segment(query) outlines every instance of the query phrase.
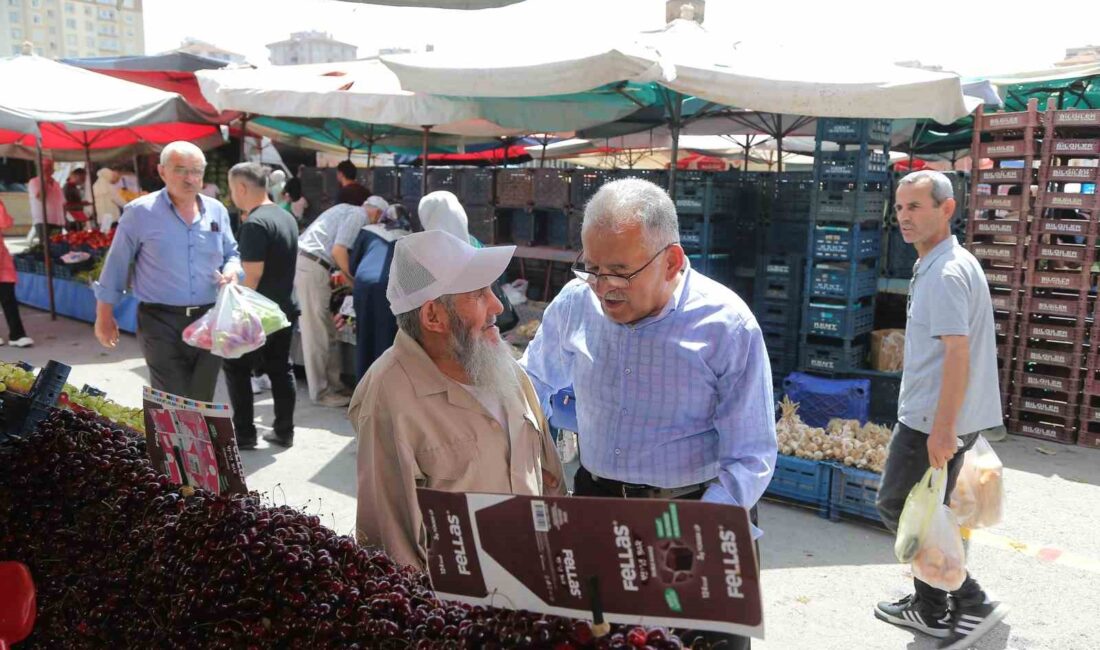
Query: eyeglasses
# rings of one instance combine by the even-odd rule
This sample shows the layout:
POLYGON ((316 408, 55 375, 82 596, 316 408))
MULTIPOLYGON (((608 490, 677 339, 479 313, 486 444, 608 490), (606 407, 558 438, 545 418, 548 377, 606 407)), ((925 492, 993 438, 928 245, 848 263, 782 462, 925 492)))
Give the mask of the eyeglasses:
POLYGON ((176 175, 181 176, 185 176, 202 177, 204 174, 204 168, 189 168, 176 166, 171 168, 172 172, 176 175))
POLYGON ((674 242, 667 245, 660 250, 641 267, 630 274, 594 273, 586 270, 581 262, 583 251, 572 265, 571 270, 577 278, 593 287, 597 285, 600 279, 605 280, 611 289, 624 289, 628 287, 632 279, 640 274, 649 266, 663 253, 673 246, 679 245, 679 242, 674 242))

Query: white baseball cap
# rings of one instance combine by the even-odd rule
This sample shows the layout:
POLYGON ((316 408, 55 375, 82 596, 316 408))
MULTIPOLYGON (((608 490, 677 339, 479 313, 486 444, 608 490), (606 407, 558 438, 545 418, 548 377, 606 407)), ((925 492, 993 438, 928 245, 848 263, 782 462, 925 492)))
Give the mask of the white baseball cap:
POLYGON ((397 241, 395 248, 386 294, 393 314, 398 315, 411 311, 442 296, 470 292, 488 287, 504 273, 515 251, 515 246, 488 247, 479 249, 443 230, 431 230, 411 234, 397 241))
POLYGON ((384 212, 389 207, 389 203, 382 197, 377 195, 371 195, 363 204, 364 208, 370 207, 378 209, 384 212))

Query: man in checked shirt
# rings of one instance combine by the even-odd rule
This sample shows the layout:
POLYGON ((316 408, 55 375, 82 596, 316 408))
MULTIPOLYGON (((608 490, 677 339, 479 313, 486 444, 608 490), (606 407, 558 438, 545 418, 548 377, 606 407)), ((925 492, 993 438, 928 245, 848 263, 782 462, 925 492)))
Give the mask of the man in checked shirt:
MULTIPOLYGON (((755 525, 755 506, 774 472, 777 449, 770 365, 760 328, 745 302, 728 288, 692 269, 680 243, 678 220, 672 200, 660 186, 638 179, 625 179, 603 185, 586 206, 582 230, 583 252, 573 267, 575 277, 547 308, 541 327, 520 362, 529 375, 546 411, 551 395, 571 385, 576 389, 581 466, 575 478, 575 496, 695 499, 750 508, 755 525)), ((748 647, 748 639, 736 639, 724 647, 748 647)))

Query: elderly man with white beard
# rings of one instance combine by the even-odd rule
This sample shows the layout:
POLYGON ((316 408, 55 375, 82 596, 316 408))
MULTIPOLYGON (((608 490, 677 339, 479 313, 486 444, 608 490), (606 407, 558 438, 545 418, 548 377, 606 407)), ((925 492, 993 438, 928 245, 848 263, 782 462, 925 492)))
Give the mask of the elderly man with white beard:
POLYGON ((532 383, 514 359, 494 323, 503 308, 489 287, 505 270, 516 247, 507 246, 478 249, 442 230, 411 234, 396 243, 386 295, 400 328, 393 346, 373 363, 355 390, 348 412, 358 436, 358 485, 357 538, 361 544, 382 547, 394 560, 424 569, 427 558, 422 522, 416 495, 417 486, 450 491, 538 495, 563 493, 563 470, 532 383))

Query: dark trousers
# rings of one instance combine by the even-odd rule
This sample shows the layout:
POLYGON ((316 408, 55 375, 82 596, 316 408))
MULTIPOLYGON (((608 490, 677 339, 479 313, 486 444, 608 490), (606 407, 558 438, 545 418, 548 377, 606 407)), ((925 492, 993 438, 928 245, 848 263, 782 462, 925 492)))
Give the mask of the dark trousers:
MULTIPOLYGON (((897 533, 899 520, 907 497, 912 488, 922 479, 930 466, 927 447, 928 435, 913 429, 899 422, 895 427, 889 446, 887 459, 876 504, 882 521, 891 532, 897 533)), ((929 611, 938 614, 948 609, 948 593, 914 578, 915 593, 929 611)), ((964 444, 948 463, 948 477, 944 504, 948 503, 962 468, 964 453, 973 446, 978 436, 977 432, 961 436, 964 444)), ((961 605, 979 604, 984 601, 985 595, 978 583, 968 574, 962 586, 950 594, 961 605)))
MULTIPOLYGON (((680 637, 686 647, 690 647, 694 642, 704 642, 711 648, 718 650, 749 650, 751 643, 751 638, 713 632, 701 631, 681 631, 680 637)), ((606 483, 595 481, 589 471, 581 465, 574 478, 574 496, 603 497, 613 497, 622 498, 623 494, 606 483)), ((686 500, 700 500, 705 492, 705 488, 676 498, 686 500)), ((757 509, 755 505, 750 511, 750 518, 753 524, 757 524, 757 509)), ((757 556, 759 559, 759 549, 757 545, 757 556)))
POLYGON ((16 340, 25 337, 26 333, 21 318, 15 292, 15 283, 6 283, 0 283, 0 302, 9 330, 9 340, 16 340))
POLYGON ((296 318, 291 320, 291 326, 268 335, 265 345, 261 348, 237 359, 225 359, 224 372, 233 414, 234 427, 238 441, 255 441, 257 435, 254 420, 254 398, 251 386, 252 371, 257 370, 269 377, 274 405, 274 418, 273 427, 275 434, 285 439, 292 439, 294 434, 294 415, 296 395, 296 384, 290 360, 290 350, 296 318))
POLYGON ((194 312, 191 316, 162 310, 142 303, 138 311, 138 337, 150 375, 150 382, 153 388, 191 399, 208 402, 213 400, 218 373, 221 367, 222 359, 208 351, 188 345, 182 338, 183 329, 202 316, 202 312, 194 312))
POLYGON ((38 241, 44 246, 48 246, 48 238, 63 233, 63 227, 58 225, 37 223, 33 226, 38 238, 38 241))

